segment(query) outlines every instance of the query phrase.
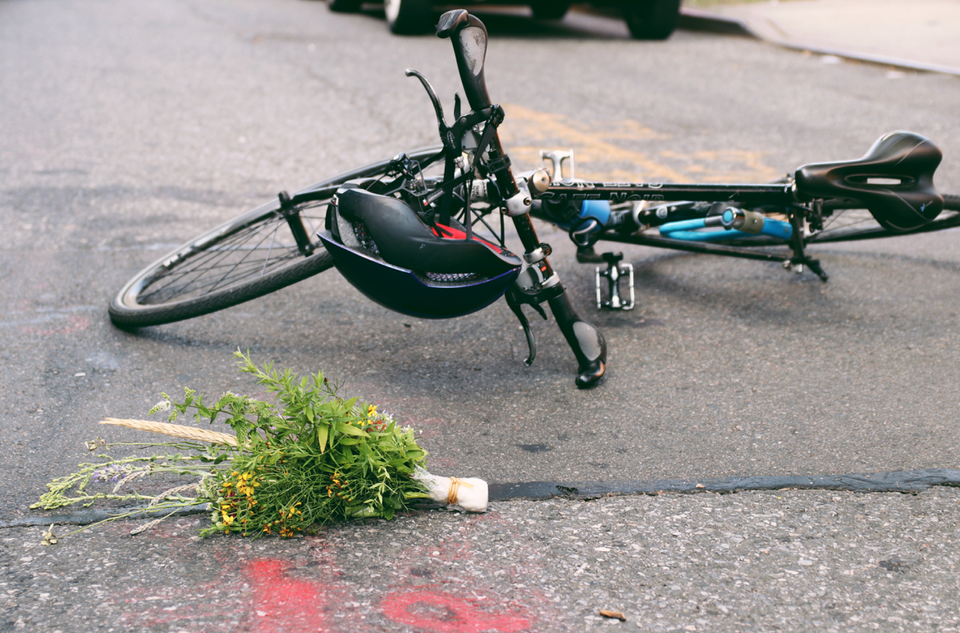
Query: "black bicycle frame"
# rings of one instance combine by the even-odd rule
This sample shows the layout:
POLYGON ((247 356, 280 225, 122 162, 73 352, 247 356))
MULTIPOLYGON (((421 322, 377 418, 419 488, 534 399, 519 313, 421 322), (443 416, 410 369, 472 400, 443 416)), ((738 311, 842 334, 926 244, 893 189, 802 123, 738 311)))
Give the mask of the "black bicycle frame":
MULTIPOLYGON (((555 202, 597 200, 605 200, 615 203, 638 201, 661 202, 722 202, 771 205, 794 208, 798 201, 793 183, 769 184, 684 184, 584 182, 561 182, 551 184, 537 198, 542 201, 547 200, 555 202)), ((760 251, 755 248, 739 248, 735 246, 702 243, 637 234, 625 235, 608 230, 603 235, 602 240, 672 249, 681 251, 774 262, 796 262, 807 259, 802 252, 802 244, 790 255, 760 251)))
POLYGON ((557 201, 607 200, 613 203, 636 201, 664 202, 671 201, 690 201, 729 202, 791 206, 798 202, 793 183, 781 184, 670 184, 583 182, 572 182, 568 183, 552 183, 537 199, 557 201))

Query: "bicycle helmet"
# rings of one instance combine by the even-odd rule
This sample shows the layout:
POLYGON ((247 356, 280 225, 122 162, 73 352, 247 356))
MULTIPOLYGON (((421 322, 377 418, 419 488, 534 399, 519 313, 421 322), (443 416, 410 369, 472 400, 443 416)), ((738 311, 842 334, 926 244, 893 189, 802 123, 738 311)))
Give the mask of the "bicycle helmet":
POLYGON ((460 226, 427 225, 407 203, 395 197, 374 193, 350 184, 340 189, 327 208, 327 228, 318 235, 333 257, 335 265, 348 282, 372 300, 394 311, 422 318, 449 318, 469 314, 485 307, 500 298, 520 273, 522 260, 508 251, 476 237, 469 239, 460 226))

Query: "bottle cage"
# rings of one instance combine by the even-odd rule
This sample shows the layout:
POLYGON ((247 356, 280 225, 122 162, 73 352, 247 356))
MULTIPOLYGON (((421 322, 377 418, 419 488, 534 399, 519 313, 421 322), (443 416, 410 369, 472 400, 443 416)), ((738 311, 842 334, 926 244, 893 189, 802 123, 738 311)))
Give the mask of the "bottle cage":
POLYGON ((798 169, 796 173, 797 193, 805 199, 851 199, 861 202, 881 225, 892 231, 901 232, 920 227, 936 218, 943 208, 943 198, 937 191, 933 183, 933 175, 942 158, 942 153, 931 141, 915 133, 901 131, 888 134, 880 138, 862 158, 850 161, 809 164, 798 169))

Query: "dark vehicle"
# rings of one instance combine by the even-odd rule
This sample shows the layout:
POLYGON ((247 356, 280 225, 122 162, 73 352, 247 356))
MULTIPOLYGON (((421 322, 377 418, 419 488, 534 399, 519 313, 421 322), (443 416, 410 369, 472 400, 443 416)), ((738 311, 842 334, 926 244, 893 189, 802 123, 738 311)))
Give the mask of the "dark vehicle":
MULTIPOLYGON (((593 0, 590 5, 615 8, 620 10, 633 37, 637 39, 660 40, 668 38, 677 26, 681 0, 593 0)), ((434 5, 451 4, 447 2, 428 0, 384 0, 383 5, 387 22, 391 31, 396 34, 418 34, 428 32, 434 25, 433 13, 434 5)), ((569 0, 492 0, 490 4, 528 5, 537 19, 561 20, 573 3, 569 0)), ((330 10, 338 12, 352 12, 360 10, 363 0, 328 0, 330 10)), ((486 0, 462 0, 458 5, 481 5, 486 0)))

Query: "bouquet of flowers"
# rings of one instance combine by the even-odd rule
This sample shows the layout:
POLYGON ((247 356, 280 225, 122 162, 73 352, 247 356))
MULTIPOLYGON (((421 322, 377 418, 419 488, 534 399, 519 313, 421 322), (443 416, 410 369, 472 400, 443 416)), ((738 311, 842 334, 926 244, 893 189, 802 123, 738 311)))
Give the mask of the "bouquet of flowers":
MULTIPOLYGON (((150 411, 169 410, 169 423, 108 419, 102 423, 128 426, 178 437, 176 441, 136 444, 168 448, 161 454, 115 458, 103 453, 97 463, 80 464, 80 471, 53 481, 33 508, 52 509, 77 504, 89 506, 101 500, 148 502, 107 520, 113 520, 170 509, 170 514, 200 504, 209 504, 212 525, 201 532, 202 536, 218 532, 257 536, 274 533, 287 538, 315 526, 346 519, 376 517, 389 519, 424 498, 478 512, 486 510, 487 486, 482 480, 436 477, 425 470, 427 453, 417 444, 412 428, 399 426, 390 415, 378 411, 375 405, 338 397, 337 388, 320 373, 301 378, 287 370, 275 371, 270 363, 260 370, 245 353, 236 352, 240 372, 252 374, 267 391, 276 394, 274 404, 227 392, 209 406, 198 393, 187 388, 182 402, 174 402, 167 395, 150 411), (192 476, 198 481, 149 496, 130 489, 141 478, 164 474, 192 476), (233 435, 173 423, 183 414, 212 423, 221 420, 234 431, 233 435), (114 482, 112 490, 93 492, 87 489, 94 482, 114 482)), ((100 439, 87 445, 92 451, 108 446, 100 439)), ((143 531, 165 516, 135 530, 143 531)))

